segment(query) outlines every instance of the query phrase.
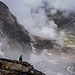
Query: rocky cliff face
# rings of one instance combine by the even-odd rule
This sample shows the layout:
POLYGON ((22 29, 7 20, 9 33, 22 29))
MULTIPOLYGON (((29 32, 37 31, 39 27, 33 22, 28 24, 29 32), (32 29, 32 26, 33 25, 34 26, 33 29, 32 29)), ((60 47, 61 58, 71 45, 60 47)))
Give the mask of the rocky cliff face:
POLYGON ((29 36, 28 33, 24 28, 23 26, 18 23, 16 17, 10 12, 8 7, 2 2, 0 0, 0 31, 1 37, 2 49, 3 51, 12 50, 23 50, 27 52, 29 49, 31 52, 32 47, 31 49, 31 46, 30 42, 31 40, 29 36))

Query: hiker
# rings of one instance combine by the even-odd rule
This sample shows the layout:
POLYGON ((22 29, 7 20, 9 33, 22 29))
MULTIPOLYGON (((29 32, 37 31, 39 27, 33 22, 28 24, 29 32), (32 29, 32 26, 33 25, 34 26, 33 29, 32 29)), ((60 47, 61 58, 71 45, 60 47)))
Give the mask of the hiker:
POLYGON ((23 61, 22 56, 22 54, 19 58, 19 61, 22 62, 23 61))

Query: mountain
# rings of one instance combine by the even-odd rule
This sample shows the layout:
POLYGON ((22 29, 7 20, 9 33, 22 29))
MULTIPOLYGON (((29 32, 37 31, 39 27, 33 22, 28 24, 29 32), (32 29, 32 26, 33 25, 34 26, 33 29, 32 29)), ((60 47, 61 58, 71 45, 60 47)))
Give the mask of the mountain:
POLYGON ((63 31, 61 30, 65 31, 65 36, 66 38, 64 40, 64 44, 67 45, 75 45, 74 41, 75 43, 75 38, 74 40, 75 36, 75 13, 72 12, 70 13, 63 11, 65 12, 57 10, 57 13, 56 13, 52 15, 50 13, 53 9, 49 11, 46 12, 48 12, 47 17, 48 15, 49 20, 55 20, 53 21, 57 24, 58 28, 58 31, 63 31))
POLYGON ((17 50, 21 51, 25 51, 25 54, 27 52, 30 56, 29 50, 31 53, 32 48, 31 47, 31 42, 30 44, 31 38, 29 36, 29 32, 28 34, 27 30, 25 30, 23 26, 20 24, 18 22, 15 16, 10 12, 8 7, 2 2, 0 0, 0 33, 1 43, 2 47, 1 45, 1 50, 6 53, 7 53, 6 55, 8 55, 8 53, 9 51, 9 54, 12 58, 13 53, 11 56, 12 51, 10 54, 10 50, 15 50, 13 51, 17 50))
POLYGON ((75 13, 68 13, 64 11, 64 12, 57 10, 57 13, 56 13, 52 15, 50 14, 51 10, 48 10, 50 11, 46 11, 48 12, 47 17, 48 15, 49 20, 54 20, 54 21, 58 26, 59 30, 65 30, 66 32, 70 32, 74 34, 75 34, 74 31, 75 33, 75 13))
MULTIPOLYGON (((17 52, 21 51, 25 51, 26 55, 28 56, 29 54, 29 57, 32 49, 31 46, 31 41, 33 45, 36 50, 37 51, 45 49, 53 49, 55 47, 58 49, 60 46, 54 42, 56 41, 54 39, 53 41, 51 40, 43 39, 37 36, 32 35, 30 38, 30 35, 26 29, 24 29, 24 27, 20 24, 18 23, 16 17, 10 12, 8 7, 3 3, 0 1, 0 30, 1 36, 2 40, 1 38, 2 46, 2 50, 7 56, 10 50, 20 50, 17 52)), ((58 26, 58 31, 60 30, 64 30, 68 32, 72 32, 74 35, 75 23, 75 14, 73 13, 68 14, 70 15, 65 16, 65 12, 57 11, 58 12, 53 15, 52 16, 50 12, 54 9, 45 9, 47 16, 49 20, 54 20, 54 21, 58 26)), ((20 53, 24 54, 24 52, 22 52, 20 53)), ((16 55, 16 52, 15 53, 16 55)), ((10 54, 11 56, 11 53, 10 54)))

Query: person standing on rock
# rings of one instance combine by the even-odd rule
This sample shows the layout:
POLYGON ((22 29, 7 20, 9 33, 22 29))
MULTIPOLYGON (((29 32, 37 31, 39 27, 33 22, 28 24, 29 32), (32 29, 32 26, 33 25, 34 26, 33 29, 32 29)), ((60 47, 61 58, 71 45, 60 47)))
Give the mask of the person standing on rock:
POLYGON ((22 62, 23 61, 22 56, 22 54, 19 58, 19 61, 22 62))

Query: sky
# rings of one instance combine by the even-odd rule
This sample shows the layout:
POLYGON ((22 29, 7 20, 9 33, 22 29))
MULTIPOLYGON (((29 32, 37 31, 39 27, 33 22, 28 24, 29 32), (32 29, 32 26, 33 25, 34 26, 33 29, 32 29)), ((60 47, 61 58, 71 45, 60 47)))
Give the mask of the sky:
POLYGON ((57 10, 63 11, 64 12, 65 10, 66 13, 75 12, 74 7, 75 9, 75 4, 74 0, 0 0, 2 1, 7 5, 12 13, 16 16, 19 23, 23 25, 26 29, 27 30, 33 35, 38 36, 44 39, 55 40, 57 40, 61 39, 60 40, 64 38, 64 34, 65 35, 63 31, 61 31, 58 35, 57 33, 58 25, 52 20, 49 21, 47 17, 47 15, 43 7, 51 8, 50 13, 52 15, 56 14, 57 12, 57 10), (63 34, 63 37, 60 35, 63 34), (59 39, 57 39, 58 37, 59 39))

